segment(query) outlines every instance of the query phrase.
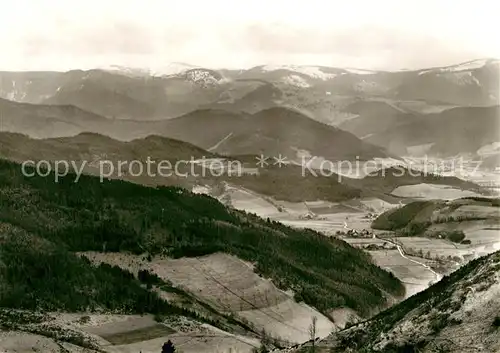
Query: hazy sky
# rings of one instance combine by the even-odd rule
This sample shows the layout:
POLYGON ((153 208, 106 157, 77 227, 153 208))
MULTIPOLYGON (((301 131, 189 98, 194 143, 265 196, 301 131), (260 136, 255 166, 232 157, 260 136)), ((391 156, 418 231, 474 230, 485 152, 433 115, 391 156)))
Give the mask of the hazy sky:
POLYGON ((17 0, 3 2, 0 17, 0 70, 65 70, 77 68, 85 69, 115 64, 141 67, 160 68, 171 62, 185 62, 201 66, 242 68, 265 64, 304 64, 391 70, 446 65, 481 57, 500 57, 498 6, 494 0, 365 0, 249 0, 170 1, 165 0, 17 0))

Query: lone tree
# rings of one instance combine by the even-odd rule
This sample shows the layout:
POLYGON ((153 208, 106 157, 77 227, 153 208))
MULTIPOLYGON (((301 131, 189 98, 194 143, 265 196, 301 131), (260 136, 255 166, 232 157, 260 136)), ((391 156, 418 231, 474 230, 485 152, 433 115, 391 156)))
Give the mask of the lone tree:
POLYGON ((169 339, 163 346, 162 349, 161 353, 174 353, 176 349, 175 348, 173 344, 169 339))
POLYGON ((312 319, 312 322, 309 328, 309 332, 310 338, 312 341, 312 347, 311 351, 314 353, 315 351, 315 343, 317 332, 317 318, 315 315, 312 319))

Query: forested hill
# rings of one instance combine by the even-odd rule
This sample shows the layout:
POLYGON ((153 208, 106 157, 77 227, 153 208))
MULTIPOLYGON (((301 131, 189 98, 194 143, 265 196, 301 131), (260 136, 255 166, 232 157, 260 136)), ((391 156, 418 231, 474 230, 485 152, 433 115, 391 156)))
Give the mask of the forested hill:
MULTIPOLYGON (((256 271, 273 280, 281 288, 294 290, 297 300, 302 300, 325 313, 336 307, 349 307, 364 315, 387 304, 388 296, 401 296, 404 290, 400 282, 389 273, 372 264, 370 256, 340 240, 327 238, 315 231, 293 229, 278 223, 228 208, 209 196, 197 195, 177 187, 150 188, 119 180, 112 180, 101 183, 97 177, 82 176, 76 184, 72 174, 55 184, 53 175, 29 177, 22 175, 20 165, 0 159, 0 223, 9 224, 52 244, 64 252, 89 251, 126 252, 149 254, 163 253, 175 257, 196 256, 217 252, 229 253, 256 264, 256 271)), ((32 281, 20 283, 7 283, 4 299, 13 295, 37 297, 32 281)), ((45 266, 42 276, 50 276, 51 266, 45 266)), ((12 277, 6 276, 1 281, 15 281, 12 277)), ((30 264, 34 272, 39 264, 30 264)), ((29 300, 17 302, 22 307, 29 300)))

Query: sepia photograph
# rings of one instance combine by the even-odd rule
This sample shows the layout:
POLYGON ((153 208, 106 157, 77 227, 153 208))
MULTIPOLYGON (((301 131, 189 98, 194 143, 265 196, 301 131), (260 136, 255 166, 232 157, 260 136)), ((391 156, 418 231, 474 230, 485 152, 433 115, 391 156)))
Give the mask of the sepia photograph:
POLYGON ((239 1, 219 0, 20 0, 3 3, 0 19, 0 353, 500 353, 500 40, 499 4, 493 1, 449 0, 296 0, 239 1))

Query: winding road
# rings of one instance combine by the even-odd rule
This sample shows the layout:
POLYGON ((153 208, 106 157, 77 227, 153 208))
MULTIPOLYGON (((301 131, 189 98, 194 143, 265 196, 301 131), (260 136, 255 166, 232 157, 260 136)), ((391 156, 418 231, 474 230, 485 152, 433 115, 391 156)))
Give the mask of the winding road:
MULTIPOLYGON (((406 255, 401 245, 394 241, 384 238, 378 238, 375 233, 373 238, 389 242, 397 247, 398 250, 400 255, 404 258, 423 267, 429 271, 433 273, 436 278, 436 281, 440 281, 443 277, 443 276, 435 271, 429 266, 426 264, 410 258, 406 256, 406 255)), ((348 230, 352 230, 354 229, 348 227, 347 222, 344 222, 344 229, 348 230)))
MULTIPOLYGON (((401 256, 406 259, 414 263, 418 264, 422 266, 434 274, 436 278, 436 281, 440 281, 443 277, 442 275, 434 271, 431 267, 426 264, 412 259, 407 257, 404 253, 404 252, 401 246, 399 245, 398 244, 386 239, 383 239, 394 244, 395 244, 401 256)), ((381 238, 376 238, 379 239, 381 238)))

